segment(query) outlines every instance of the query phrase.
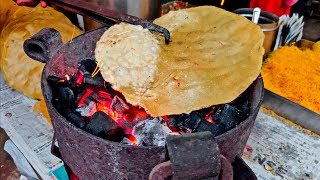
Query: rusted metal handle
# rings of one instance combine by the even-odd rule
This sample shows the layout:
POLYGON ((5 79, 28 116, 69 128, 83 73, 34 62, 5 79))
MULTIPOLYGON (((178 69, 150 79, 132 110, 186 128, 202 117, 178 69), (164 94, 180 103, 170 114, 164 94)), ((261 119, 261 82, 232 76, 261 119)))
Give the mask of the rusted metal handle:
MULTIPOLYGON (((173 176, 172 164, 170 161, 166 161, 166 162, 161 163, 154 167, 150 173, 149 178, 149 180, 160 180, 167 179, 173 176)), ((219 178, 221 180, 233 180, 233 167, 229 160, 222 155, 220 155, 221 168, 219 178)))
POLYGON ((48 62, 56 53, 60 48, 63 44, 60 33, 56 30, 52 28, 44 28, 36 34, 31 37, 25 41, 23 45, 25 53, 31 58, 44 63, 48 62))
POLYGON ((170 161, 166 161, 166 162, 161 163, 155 166, 152 170, 149 175, 149 180, 161 180, 166 179, 172 176, 173 174, 172 169, 172 165, 170 161))
POLYGON ((186 179, 186 180, 207 178, 214 179, 218 179, 221 168, 220 153, 218 145, 213 135, 209 132, 201 132, 197 133, 182 134, 178 136, 176 135, 168 136, 166 140, 166 144, 168 152, 170 158, 170 162, 161 164, 155 167, 150 174, 150 179, 154 180, 156 179, 160 179, 160 176, 164 176, 173 175, 172 178, 173 180, 178 179, 186 179))
POLYGON ((219 179, 222 180, 233 180, 233 167, 231 163, 227 158, 222 155, 220 155, 221 167, 221 169, 219 179))

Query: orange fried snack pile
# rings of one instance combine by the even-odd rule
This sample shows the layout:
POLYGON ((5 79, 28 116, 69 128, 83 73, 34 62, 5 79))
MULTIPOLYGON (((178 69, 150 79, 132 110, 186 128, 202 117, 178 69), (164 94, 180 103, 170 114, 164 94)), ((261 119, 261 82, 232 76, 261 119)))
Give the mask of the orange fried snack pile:
POLYGON ((262 71, 262 76, 263 76, 266 89, 267 89, 288 99, 305 107, 319 114, 320 114, 320 41, 319 41, 313 45, 311 49, 302 50, 294 46, 288 47, 283 47, 273 52, 266 62, 263 66, 262 71))

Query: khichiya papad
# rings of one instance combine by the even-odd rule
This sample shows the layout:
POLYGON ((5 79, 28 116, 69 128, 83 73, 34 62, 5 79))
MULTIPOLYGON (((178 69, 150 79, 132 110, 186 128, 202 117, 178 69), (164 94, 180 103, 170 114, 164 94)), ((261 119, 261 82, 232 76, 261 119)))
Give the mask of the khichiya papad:
POLYGON ((129 103, 143 107, 152 117, 167 115, 186 113, 213 105, 231 102, 247 89, 252 82, 256 79, 260 72, 264 50, 262 46, 265 37, 259 27, 243 17, 212 6, 202 6, 193 8, 170 12, 154 21, 154 23, 167 28, 171 34, 171 41, 168 46, 159 34, 144 29, 140 26, 136 26, 124 23, 112 26, 105 32, 97 43, 95 54, 96 60, 104 79, 112 84, 113 88, 121 92, 129 103))

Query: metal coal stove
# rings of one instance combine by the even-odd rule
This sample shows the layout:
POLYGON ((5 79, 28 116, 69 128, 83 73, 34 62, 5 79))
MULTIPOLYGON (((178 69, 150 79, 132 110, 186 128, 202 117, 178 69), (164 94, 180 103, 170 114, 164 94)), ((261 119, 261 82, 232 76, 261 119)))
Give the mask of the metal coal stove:
POLYGON ((122 144, 103 139, 88 133, 78 128, 72 124, 63 117, 52 104, 53 95, 52 90, 48 83, 48 77, 52 75, 63 79, 66 74, 77 74, 79 62, 84 59, 94 59, 94 51, 96 43, 107 27, 105 27, 84 34, 65 44, 62 43, 60 35, 56 30, 48 28, 42 30, 24 42, 24 47, 25 51, 30 57, 46 64, 43 71, 41 84, 42 90, 50 116, 52 120, 54 129, 54 137, 53 144, 57 140, 59 146, 59 150, 64 161, 80 179, 163 179, 167 178, 180 179, 201 179, 205 178, 218 179, 233 179, 257 179, 252 172, 239 157, 241 156, 260 107, 263 95, 263 83, 261 77, 254 81, 247 90, 251 104, 249 117, 232 129, 222 134, 215 137, 210 133, 206 132, 201 132, 177 136, 169 136, 166 141, 166 146, 134 146, 122 144))

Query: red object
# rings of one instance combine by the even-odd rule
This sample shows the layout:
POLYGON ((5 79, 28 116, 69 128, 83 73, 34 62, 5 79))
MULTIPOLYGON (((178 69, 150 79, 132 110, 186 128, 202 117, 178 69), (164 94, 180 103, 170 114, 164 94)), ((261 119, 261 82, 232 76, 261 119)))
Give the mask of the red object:
POLYGON ((275 14, 280 17, 281 15, 286 14, 290 14, 291 8, 291 6, 289 6, 287 0, 250 0, 250 8, 254 8, 257 7, 261 8, 261 10, 269 12, 275 14))
POLYGON ((72 180, 79 180, 79 179, 71 170, 69 174, 69 179, 72 180))
POLYGON ((79 107, 86 106, 85 101, 86 98, 92 93, 93 93, 93 90, 89 88, 87 88, 85 94, 82 96, 77 105, 79 107))
POLYGON ((81 85, 83 81, 84 77, 84 74, 82 72, 78 70, 76 74, 76 78, 77 77, 75 81, 76 84, 81 85))

